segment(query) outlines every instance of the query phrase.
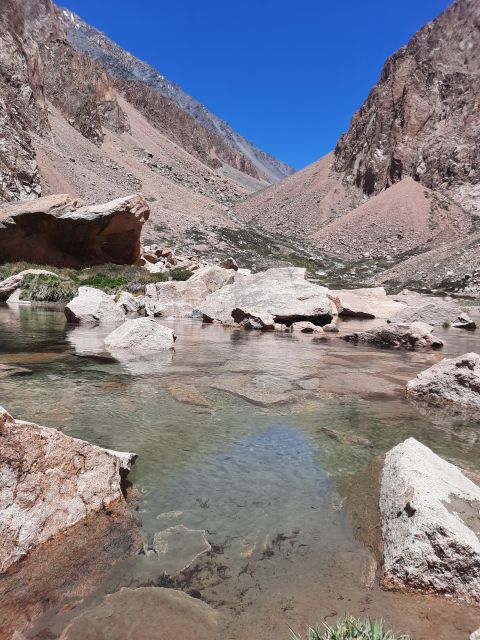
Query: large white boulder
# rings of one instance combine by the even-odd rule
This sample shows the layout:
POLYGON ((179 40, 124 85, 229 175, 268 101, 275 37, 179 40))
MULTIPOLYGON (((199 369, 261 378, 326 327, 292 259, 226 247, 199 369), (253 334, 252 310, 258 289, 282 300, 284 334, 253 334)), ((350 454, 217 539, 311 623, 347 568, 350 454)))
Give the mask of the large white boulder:
POLYGON ((125 318, 125 312, 123 307, 117 305, 112 297, 100 290, 92 287, 83 286, 79 287, 78 294, 73 300, 66 305, 64 312, 68 321, 74 323, 86 323, 91 324, 108 323, 112 324, 122 322, 125 318))
POLYGON ((220 321, 224 323, 241 322, 247 318, 257 318, 271 315, 275 322, 291 324, 296 321, 309 320, 315 323, 328 323, 337 312, 336 306, 330 298, 328 289, 305 280, 305 269, 290 267, 286 268, 273 268, 256 274, 246 275, 236 273, 234 282, 209 295, 201 305, 200 310, 205 321, 220 321))
POLYGON ((480 412, 480 355, 472 352, 452 359, 445 359, 418 374, 416 378, 407 383, 407 396, 413 399, 429 403, 436 406, 450 406, 455 409, 480 412))
POLYGON ((0 488, 0 573, 24 556, 33 548, 78 523, 91 513, 99 511, 112 504, 123 500, 121 481, 135 460, 135 454, 111 451, 65 435, 59 431, 34 424, 16 420, 0 406, 0 476, 2 480, 0 488))
POLYGON ((411 589, 448 595, 474 602, 480 602, 480 488, 463 474, 458 468, 444 460, 412 437, 388 451, 386 455, 381 482, 380 507, 384 545, 384 584, 390 589, 411 589))
POLYGON ((233 281, 235 276, 235 270, 227 269, 214 265, 199 268, 187 281, 172 281, 147 285, 145 293, 145 307, 147 315, 159 317, 191 317, 208 295, 233 281))
POLYGON ((337 307, 338 314, 342 316, 355 317, 369 319, 377 318, 386 319, 390 319, 402 311, 406 305, 391 298, 383 287, 375 287, 373 288, 345 289, 341 290, 332 290, 331 295, 337 307))
POLYGON ((141 317, 127 320, 119 327, 110 333, 105 339, 105 347, 110 351, 115 352, 123 352, 127 354, 132 354, 147 355, 155 352, 173 349, 176 337, 173 329, 163 326, 154 319, 150 317, 141 317))
POLYGON ((413 350, 417 351, 442 348, 444 344, 442 340, 433 335, 431 326, 421 322, 416 322, 409 324, 389 323, 363 331, 354 332, 340 336, 343 340, 357 344, 360 343, 365 343, 380 347, 389 347, 398 349, 413 350))

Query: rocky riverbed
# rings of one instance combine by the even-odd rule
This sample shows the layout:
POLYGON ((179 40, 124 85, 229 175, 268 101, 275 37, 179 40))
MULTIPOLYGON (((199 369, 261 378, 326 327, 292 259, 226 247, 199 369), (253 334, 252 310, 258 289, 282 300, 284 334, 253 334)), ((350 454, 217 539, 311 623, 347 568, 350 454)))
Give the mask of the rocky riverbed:
MULTIPOLYGON (((105 513, 72 528, 65 537, 40 548, 1 579, 2 629, 16 629, 29 639, 44 637, 79 638, 85 628, 127 639, 129 631, 154 639, 162 620, 171 628, 185 620, 185 633, 201 623, 210 635, 242 640, 260 632, 266 638, 288 637, 288 629, 339 617, 347 610, 356 615, 382 616, 391 627, 420 639, 464 640, 479 624, 479 609, 458 600, 383 590, 382 561, 374 535, 380 528, 378 509, 380 471, 374 472, 379 456, 412 436, 443 458, 470 472, 478 472, 478 426, 465 416, 421 405, 405 398, 406 382, 443 359, 476 350, 476 332, 438 326, 433 331, 445 344, 442 350, 417 351, 379 348, 365 343, 351 344, 336 337, 298 331, 250 331, 189 319, 151 319, 174 330, 176 338, 173 349, 157 352, 154 357, 117 358, 104 346, 112 325, 68 324, 62 311, 14 305, 0 309, 1 365, 28 370, 22 374, 1 379, 2 403, 15 418, 30 420, 108 449, 136 452, 139 457, 128 478, 132 484, 125 514, 105 513)), ((338 317, 339 336, 371 329, 385 320, 338 317)))

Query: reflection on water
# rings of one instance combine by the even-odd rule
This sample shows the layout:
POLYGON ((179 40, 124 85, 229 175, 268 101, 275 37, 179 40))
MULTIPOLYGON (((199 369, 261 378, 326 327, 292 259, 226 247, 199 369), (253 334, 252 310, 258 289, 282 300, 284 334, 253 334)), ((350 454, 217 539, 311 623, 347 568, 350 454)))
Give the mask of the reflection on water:
MULTIPOLYGON (((442 600, 384 592, 378 585, 377 557, 365 544, 365 518, 356 517, 363 500, 366 514, 373 485, 359 480, 377 456, 409 436, 414 436, 443 456, 469 469, 480 470, 477 426, 464 421, 422 414, 405 400, 403 392, 406 381, 443 355, 394 352, 349 345, 338 339, 316 340, 306 335, 248 333, 189 321, 167 322, 179 335, 173 356, 120 364, 103 351, 104 329, 66 327, 62 313, 40 309, 0 309, 0 362, 29 367, 31 376, 0 380, 0 401, 14 416, 51 426, 104 447, 134 451, 140 456, 130 477, 140 494, 139 510, 148 547, 156 532, 177 525, 205 531, 212 550, 166 584, 160 561, 153 552, 120 561, 106 579, 81 603, 46 613, 27 637, 58 637, 75 616, 93 620, 105 596, 124 587, 173 586, 199 597, 221 613, 221 637, 244 639, 259 635, 267 639, 288 638, 288 628, 335 617, 348 610, 355 614, 383 615, 388 624, 411 633, 415 639, 464 639, 480 622, 479 611, 442 600)), ((457 355, 477 348, 476 334, 442 329, 447 343, 444 355, 457 355)), ((113 625, 104 637, 124 637, 113 625)))

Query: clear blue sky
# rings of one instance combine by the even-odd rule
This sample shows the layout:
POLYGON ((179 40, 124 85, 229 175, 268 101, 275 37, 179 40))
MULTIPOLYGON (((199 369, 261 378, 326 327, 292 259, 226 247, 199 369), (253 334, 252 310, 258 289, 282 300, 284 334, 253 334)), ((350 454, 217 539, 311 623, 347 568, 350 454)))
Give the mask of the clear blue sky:
POLYGON ((161 0, 62 0, 65 5, 133 54, 151 64, 260 147, 299 169, 317 159, 333 148, 339 135, 347 129, 353 112, 359 107, 378 78, 385 58, 407 42, 416 30, 435 17, 449 4, 447 0, 161 0))

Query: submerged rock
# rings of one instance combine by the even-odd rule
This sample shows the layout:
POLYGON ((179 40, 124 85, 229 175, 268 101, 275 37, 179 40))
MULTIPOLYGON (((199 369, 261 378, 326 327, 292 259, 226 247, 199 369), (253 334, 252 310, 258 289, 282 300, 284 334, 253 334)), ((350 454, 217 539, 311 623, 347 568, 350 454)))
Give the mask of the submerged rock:
POLYGON ((57 430, 17 420, 0 407, 0 476, 2 480, 0 491, 0 535, 2 542, 0 549, 0 573, 24 556, 32 549, 76 524, 92 513, 103 510, 108 506, 123 500, 122 483, 135 459, 135 454, 111 451, 65 435, 57 430))
POLYGON ((176 338, 174 330, 162 325, 152 318, 146 317, 132 319, 126 320, 123 324, 108 335, 105 339, 105 347, 112 352, 116 352, 121 351, 133 354, 147 355, 153 352, 163 351, 173 349, 176 338))
POLYGON ((415 322, 411 324, 397 324, 395 323, 387 324, 364 331, 350 333, 340 336, 343 340, 354 343, 366 343, 381 347, 390 347, 398 349, 417 350, 439 349, 443 347, 444 342, 432 334, 432 327, 424 323, 419 322, 415 322))
POLYGON ((411 589, 448 595, 474 602, 480 602, 480 488, 465 476, 458 468, 442 459, 412 437, 387 452, 382 475, 380 495, 380 506, 384 544, 384 585, 393 589, 411 589))
POLYGON ((0 363, 0 379, 9 377, 14 376, 23 375, 27 375, 33 373, 33 371, 29 369, 17 366, 4 364, 0 363))
POLYGON ((120 640, 171 640, 175 638, 194 638, 198 640, 212 640, 216 635, 218 613, 205 603, 188 595, 181 591, 160 587, 142 587, 137 589, 123 588, 117 592, 106 596, 102 603, 85 611, 71 621, 60 637, 60 640, 99 640, 109 638, 120 640))
POLYGON ((406 390, 408 397, 437 406, 450 406, 455 409, 480 412, 480 355, 472 352, 453 359, 446 359, 419 373, 416 378, 408 382, 406 390))
POLYGON ((82 323, 91 324, 108 323, 112 324, 121 322, 125 320, 125 312, 123 307, 117 305, 112 297, 100 290, 92 287, 83 286, 78 288, 78 295, 66 305, 64 312, 68 321, 74 323, 82 323))
POLYGON ((161 561, 162 569, 168 574, 173 576, 187 568, 202 554, 210 551, 211 547, 206 537, 206 532, 203 530, 196 530, 190 529, 181 524, 156 533, 153 542, 153 548, 161 561))
POLYGON ((247 318, 273 317, 274 323, 291 324, 298 321, 309 320, 316 324, 328 324, 337 312, 334 304, 330 298, 328 289, 305 280, 305 269, 290 267, 286 268, 274 268, 252 275, 242 275, 237 272, 234 282, 209 295, 201 305, 200 310, 206 322, 218 321, 228 324, 240 317, 242 321, 247 318))
POLYGON ((140 257, 140 235, 143 225, 149 217, 149 206, 141 195, 133 195, 120 198, 104 204, 79 207, 78 202, 66 195, 53 195, 1 208, 0 213, 0 262, 15 262, 23 260, 35 263, 75 268, 104 263, 136 264, 140 257))

